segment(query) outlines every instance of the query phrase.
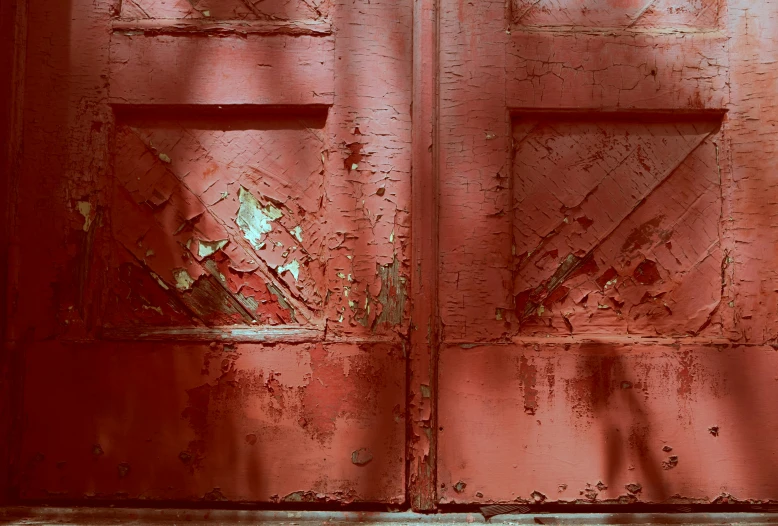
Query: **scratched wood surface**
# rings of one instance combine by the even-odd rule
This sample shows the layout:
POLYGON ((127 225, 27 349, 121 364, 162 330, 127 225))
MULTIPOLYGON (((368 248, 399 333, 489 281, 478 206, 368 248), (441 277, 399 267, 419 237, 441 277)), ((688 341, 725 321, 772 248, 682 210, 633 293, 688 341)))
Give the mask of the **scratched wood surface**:
POLYGON ((189 2, 132 0, 100 4, 75 0, 31 6, 24 141, 27 147, 19 175, 19 229, 13 238, 18 257, 12 270, 14 289, 11 337, 26 358, 22 371, 25 424, 21 427, 13 488, 23 500, 111 501, 115 500, 285 502, 311 507, 358 502, 398 504, 406 500, 405 342, 410 320, 410 288, 411 2, 379 1, 355 9, 350 2, 189 2))

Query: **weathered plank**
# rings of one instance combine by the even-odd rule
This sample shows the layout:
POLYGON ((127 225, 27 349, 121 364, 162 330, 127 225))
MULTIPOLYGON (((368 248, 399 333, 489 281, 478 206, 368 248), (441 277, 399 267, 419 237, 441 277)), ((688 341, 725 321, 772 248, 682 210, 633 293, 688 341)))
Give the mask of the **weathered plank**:
POLYGON ((332 34, 332 25, 329 21, 309 20, 279 21, 257 20, 215 20, 207 19, 125 19, 114 21, 112 25, 112 31, 120 33, 135 33, 140 32, 147 35, 162 34, 215 35, 246 35, 250 34, 271 35, 295 35, 320 36, 332 34))
POLYGON ((634 338, 631 342, 593 338, 586 344, 571 338, 565 343, 545 343, 542 338, 530 343, 513 345, 447 346, 441 353, 439 423, 442 429, 439 461, 441 494, 445 502, 521 502, 535 504, 555 502, 600 503, 648 503, 679 504, 752 502, 773 499, 778 492, 774 438, 778 432, 778 420, 772 408, 778 389, 773 372, 778 364, 778 352, 768 346, 704 345, 683 342, 650 344, 634 338))
POLYGON ((129 31, 128 34, 114 32, 111 41, 111 65, 110 102, 117 104, 253 104, 272 105, 333 104, 334 42, 332 36, 266 36, 251 34, 242 37, 228 36, 216 38, 204 38, 173 35, 143 35, 129 31))
POLYGON ((21 457, 23 499, 186 501, 192 502, 249 501, 320 504, 377 501, 400 503, 405 498, 403 469, 405 430, 405 365, 401 348, 394 344, 270 344, 134 343, 61 344, 54 342, 37 346, 28 353, 25 380, 25 439, 21 457))
POLYGON ((25 77, 25 66, 27 23, 27 3, 15 0, 2 0, 0 5, 0 70, 6 72, 0 84, 0 168, 1 179, 0 188, 0 216, 2 223, 0 230, 0 309, 0 392, 0 506, 10 501, 14 497, 13 464, 20 441, 14 430, 18 428, 21 417, 21 384, 17 373, 22 357, 22 350, 12 342, 16 339, 9 320, 9 311, 12 306, 10 299, 16 291, 14 276, 16 271, 17 252, 12 242, 18 219, 16 215, 18 179, 20 174, 25 77))
POLYGON ((412 509, 419 511, 429 511, 437 507, 436 454, 437 353, 440 329, 438 311, 438 183, 439 167, 438 104, 439 70, 437 28, 439 3, 434 0, 425 0, 414 4, 413 96, 412 221, 412 312, 410 340, 408 417, 410 421, 408 440, 409 473, 407 489, 412 509))

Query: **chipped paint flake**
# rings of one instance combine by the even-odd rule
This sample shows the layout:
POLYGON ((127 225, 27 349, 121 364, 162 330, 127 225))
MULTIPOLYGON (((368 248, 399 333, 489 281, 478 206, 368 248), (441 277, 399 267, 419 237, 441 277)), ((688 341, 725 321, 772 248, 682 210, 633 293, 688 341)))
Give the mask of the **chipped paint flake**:
POLYGON ((164 153, 160 153, 159 156, 158 156, 161 161, 165 163, 171 163, 171 158, 167 155, 164 153))
POLYGON ((400 263, 396 256, 391 264, 383 265, 378 266, 377 272, 382 284, 380 292, 376 300, 384 307, 376 320, 376 324, 386 323, 390 325, 398 325, 402 322, 406 298, 405 279, 400 273, 400 263))
POLYGON ((360 448, 352 452, 352 463, 356 465, 361 466, 368 464, 373 459, 373 455, 371 451, 367 448, 360 448))
POLYGON ((302 229, 299 225, 292 229, 292 233, 296 239, 300 242, 304 241, 303 240, 302 235, 302 229))
POLYGON ((228 240, 223 238, 222 240, 212 241, 199 241, 198 251, 198 255, 201 259, 209 256, 220 250, 227 244, 228 240))
POLYGON ((142 305, 143 310, 151 310, 158 313, 160 315, 164 315, 164 314, 163 310, 159 307, 150 305, 142 305))
POLYGON ((156 274, 152 272, 150 274, 164 290, 169 290, 169 288, 165 282, 156 274))
POLYGON ((264 244, 262 240, 263 236, 272 230, 272 222, 284 216, 280 210, 272 205, 262 206, 260 202, 247 190, 242 186, 239 191, 239 198, 240 206, 236 220, 237 224, 243 232, 244 236, 255 249, 260 249, 264 244))
POLYGON ((91 225, 93 220, 92 215, 92 209, 91 204, 87 201, 78 201, 76 205, 78 211, 84 218, 83 231, 88 231, 91 225))
POLYGON ((194 281, 187 271, 181 268, 179 269, 174 269, 173 274, 176 284, 176 288, 180 291, 188 290, 193 286, 194 281))
POLYGON ((299 272, 299 262, 296 260, 292 260, 291 262, 285 265, 280 265, 277 270, 279 275, 283 274, 284 272, 289 271, 292 275, 296 282, 298 280, 299 272))

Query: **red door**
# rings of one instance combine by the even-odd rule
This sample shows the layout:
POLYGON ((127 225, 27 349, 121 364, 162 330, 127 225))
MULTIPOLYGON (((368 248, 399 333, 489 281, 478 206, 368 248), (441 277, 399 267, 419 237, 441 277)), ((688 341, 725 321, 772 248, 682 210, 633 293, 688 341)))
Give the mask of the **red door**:
POLYGON ((11 492, 21 503, 272 503, 282 507, 362 503, 427 510, 457 504, 578 502, 665 503, 756 502, 778 498, 775 400, 778 387, 775 202, 778 2, 742 0, 504 1, 133 0, 107 2, 31 2, 20 11, 19 122, 11 139, 12 209, 7 348, 0 371, 11 370, 11 458, 11 492))
POLYGON ((29 4, 23 162, 18 182, 18 261, 14 275, 12 339, 24 357, 21 419, 16 486, 21 500, 244 501, 320 505, 332 502, 402 503, 405 499, 405 339, 408 323, 411 59, 411 11, 409 2, 354 5, 335 1, 223 1, 129 0, 101 3, 75 1, 29 4))
POLYGON ((441 503, 641 502, 682 504, 775 499, 778 421, 772 408, 776 397, 776 299, 774 206, 776 155, 775 114, 778 3, 709 0, 592 2, 512 0, 444 3, 441 16, 440 305, 443 338, 440 351, 438 479, 441 503))

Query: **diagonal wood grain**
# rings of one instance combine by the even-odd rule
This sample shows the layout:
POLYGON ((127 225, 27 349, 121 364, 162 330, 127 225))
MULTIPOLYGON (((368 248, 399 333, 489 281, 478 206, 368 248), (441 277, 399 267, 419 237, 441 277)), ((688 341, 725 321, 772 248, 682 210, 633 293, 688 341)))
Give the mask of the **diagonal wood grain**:
POLYGON ((706 140, 718 130, 714 122, 691 122, 680 126, 669 123, 607 123, 557 122, 534 126, 528 134, 526 122, 519 128, 514 169, 514 226, 516 315, 526 331, 548 330, 551 325, 562 331, 622 329, 699 332, 720 302, 719 279, 720 250, 716 225, 721 208, 714 144, 706 140), (686 309, 681 317, 673 317, 673 308, 686 309))
POLYGON ((117 136, 122 147, 116 173, 122 188, 116 190, 112 222, 115 237, 160 284, 177 293, 190 309, 208 324, 272 322, 276 323, 312 321, 320 307, 322 294, 316 292, 323 267, 308 250, 321 251, 317 233, 317 200, 311 196, 317 189, 300 187, 305 182, 315 185, 321 170, 316 154, 301 155, 303 145, 293 145, 300 135, 321 142, 315 132, 303 128, 296 135, 252 132, 228 132, 167 127, 153 130, 123 126, 117 136), (250 187, 263 206, 272 207, 281 216, 272 222, 259 247, 252 246, 236 219, 241 205, 235 194, 248 191, 250 187), (296 222, 297 213, 281 201, 284 192, 301 196, 292 206, 308 208, 310 213, 301 212, 303 221, 296 222), (272 296, 271 304, 287 309, 291 318, 267 316, 265 305, 272 296), (259 193, 258 179, 276 189, 275 198, 259 193), (210 294, 224 312, 203 302, 210 294), (281 149, 283 153, 271 154, 274 148, 281 149), (282 172, 280 162, 289 168, 282 172))

